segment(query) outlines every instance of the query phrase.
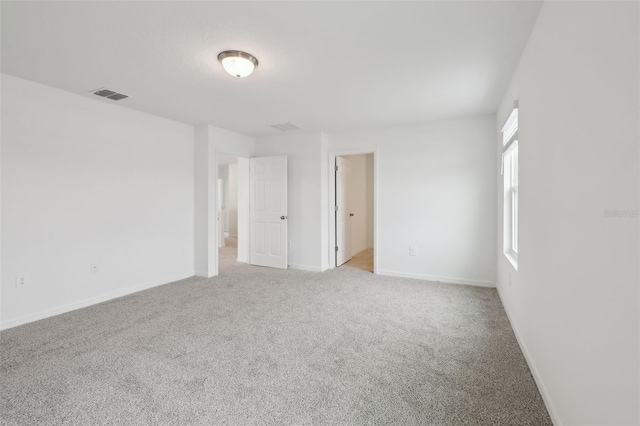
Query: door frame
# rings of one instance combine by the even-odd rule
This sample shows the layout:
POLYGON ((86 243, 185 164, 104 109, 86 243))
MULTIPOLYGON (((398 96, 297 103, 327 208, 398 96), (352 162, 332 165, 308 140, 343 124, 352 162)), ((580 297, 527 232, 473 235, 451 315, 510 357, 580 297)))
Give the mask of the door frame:
POLYGON ((379 256, 378 243, 378 149, 353 149, 349 150, 343 150, 329 151, 328 156, 328 166, 329 170, 328 175, 328 234, 329 250, 328 257, 330 270, 336 268, 336 258, 335 254, 336 238, 335 192, 335 158, 338 156, 369 154, 373 154, 373 239, 374 261, 374 274, 378 274, 378 260, 379 256))
MULTIPOLYGON (((220 207, 218 197, 217 179, 219 179, 220 156, 228 156, 236 157, 239 171, 240 163, 240 158, 248 161, 254 156, 248 157, 243 156, 245 155, 233 153, 232 150, 215 149, 215 174, 216 178, 215 209, 216 215, 220 207)), ((250 224, 248 223, 249 211, 246 211, 247 222, 243 225, 246 234, 243 238, 247 257, 243 258, 238 257, 236 261, 249 264, 250 236, 250 224)), ((215 233, 216 244, 215 257, 215 274, 212 276, 217 276, 219 273, 219 247, 217 247, 217 242, 220 237, 219 232, 219 226, 215 226, 215 233)), ((245 202, 248 210, 249 208, 250 196, 247 190, 245 202)), ((240 205, 240 196, 239 185, 237 197, 238 203, 240 205)), ((240 228, 240 217, 238 217, 238 225, 240 228)), ((239 242, 241 237, 239 234, 237 237, 239 242)), ((215 225, 218 225, 217 220, 215 225)), ((248 176, 247 179, 251 179, 248 176)))

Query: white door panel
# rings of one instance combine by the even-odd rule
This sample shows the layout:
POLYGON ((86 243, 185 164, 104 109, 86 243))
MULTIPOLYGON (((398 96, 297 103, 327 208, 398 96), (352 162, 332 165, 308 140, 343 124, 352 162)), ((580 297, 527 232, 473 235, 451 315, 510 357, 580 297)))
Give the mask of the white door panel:
POLYGON ((250 159, 250 177, 251 183, 250 194, 251 204, 250 209, 251 225, 250 263, 254 265, 287 269, 287 157, 282 155, 277 157, 260 157, 250 159))
POLYGON ((348 190, 349 186, 349 179, 351 166, 349 160, 342 157, 336 157, 336 170, 335 175, 336 188, 335 192, 336 196, 335 204, 336 208, 336 266, 339 266, 351 259, 350 238, 350 221, 349 198, 348 190))

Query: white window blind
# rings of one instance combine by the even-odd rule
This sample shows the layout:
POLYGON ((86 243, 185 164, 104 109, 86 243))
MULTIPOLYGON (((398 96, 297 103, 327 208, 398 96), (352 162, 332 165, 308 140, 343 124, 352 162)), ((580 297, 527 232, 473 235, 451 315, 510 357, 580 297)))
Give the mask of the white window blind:
POLYGON ((518 105, 516 101, 513 110, 502 129, 503 141, 502 169, 504 186, 503 199, 503 252, 512 265, 517 271, 517 264, 519 247, 518 224, 519 184, 518 183, 519 178, 518 155, 518 105))
POLYGON ((506 149, 510 141, 516 136, 518 129, 518 107, 515 107, 512 112, 507 121, 502 129, 503 137, 503 145, 506 149))

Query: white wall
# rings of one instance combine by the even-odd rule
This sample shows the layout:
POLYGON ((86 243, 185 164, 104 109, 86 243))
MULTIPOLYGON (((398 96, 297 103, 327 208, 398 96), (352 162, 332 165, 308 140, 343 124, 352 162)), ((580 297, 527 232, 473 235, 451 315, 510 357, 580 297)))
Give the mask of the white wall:
POLYGON ((374 246, 374 172, 374 158, 373 154, 366 154, 366 168, 365 170, 366 174, 365 178, 366 182, 366 198, 367 202, 366 211, 366 218, 367 226, 365 247, 372 249, 374 246))
POLYGON ((238 229, 238 196, 237 173, 238 168, 236 163, 232 163, 228 165, 228 173, 227 208, 227 219, 229 236, 237 237, 238 229))
POLYGON ((194 219, 194 252, 195 275, 209 277, 217 275, 218 271, 217 257, 219 241, 217 214, 217 174, 216 149, 211 137, 211 126, 197 126, 195 130, 194 168, 194 185, 195 197, 194 206, 195 210, 194 219))
POLYGON ((193 275, 194 177, 194 132, 193 127, 59 90, 2 74, 2 194, 4 203, 2 213, 2 328, 10 327, 146 288, 193 275), (16 290, 15 274, 25 274, 28 286, 16 290), (92 263, 98 264, 98 273, 89 272, 92 263))
MULTIPOLYGON (((376 228, 378 273, 470 284, 495 286, 496 245, 496 186, 497 164, 494 153, 496 133, 495 116, 490 115, 418 125, 381 128, 364 131, 329 135, 329 152, 351 150, 364 152, 376 150, 377 176, 377 221, 376 228), (409 249, 412 245, 417 247, 417 256, 409 256, 409 249)), ((330 176, 329 190, 331 199, 333 181, 330 176)))
POLYGON ((256 140, 255 148, 256 156, 267 156, 286 155, 288 159, 288 235, 291 242, 291 247, 288 251, 289 267, 317 271, 322 270, 320 221, 321 215, 321 152, 322 142, 320 133, 297 134, 289 135, 280 135, 256 140))
POLYGON ((237 232, 237 260, 240 262, 248 263, 249 259, 249 251, 250 237, 249 233, 250 227, 250 204, 250 159, 239 157, 237 165, 237 185, 238 189, 237 193, 238 197, 237 219, 238 223, 237 232))
MULTIPOLYGON (((639 416, 639 230, 638 217, 605 217, 605 209, 639 209, 639 35, 638 2, 545 2, 516 72, 497 114, 498 129, 509 115, 514 100, 519 100, 520 224, 518 272, 514 270, 498 248, 498 290, 556 423, 569 425, 606 424, 639 424, 639 416)), ((498 239, 502 242, 502 202, 499 198, 498 239)), ((497 142, 498 157, 502 148, 497 142)))
POLYGON ((349 185, 349 211, 355 215, 350 218, 350 228, 351 256, 352 256, 368 248, 373 248, 373 154, 345 155, 344 157, 350 162, 351 168, 348 185, 349 185))
POLYGON ((328 135, 324 132, 320 132, 320 144, 319 148, 320 164, 319 162, 320 170, 320 223, 318 227, 320 243, 320 258, 321 272, 330 268, 330 255, 335 261, 335 252, 329 250, 329 217, 334 213, 329 211, 329 206, 335 202, 329 200, 328 180, 330 171, 328 163, 329 159, 328 148, 328 135))
POLYGON ((216 154, 225 154, 229 156, 248 158, 254 157, 254 145, 255 143, 253 138, 230 131, 213 126, 205 126, 207 129, 209 138, 216 150, 216 154))

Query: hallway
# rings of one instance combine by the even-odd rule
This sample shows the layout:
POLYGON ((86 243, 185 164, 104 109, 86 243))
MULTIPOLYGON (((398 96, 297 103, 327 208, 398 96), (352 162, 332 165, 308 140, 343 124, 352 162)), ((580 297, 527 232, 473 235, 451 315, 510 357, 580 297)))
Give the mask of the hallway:
POLYGON ((347 267, 354 268, 366 271, 373 273, 374 269, 374 262, 373 249, 365 249, 355 255, 347 262, 340 267, 347 267))

